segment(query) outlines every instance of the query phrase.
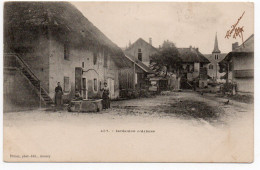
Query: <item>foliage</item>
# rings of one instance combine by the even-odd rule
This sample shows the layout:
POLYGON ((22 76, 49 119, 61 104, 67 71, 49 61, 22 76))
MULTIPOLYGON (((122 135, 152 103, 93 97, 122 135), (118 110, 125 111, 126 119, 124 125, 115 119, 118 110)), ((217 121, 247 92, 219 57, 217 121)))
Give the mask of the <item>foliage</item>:
POLYGON ((220 70, 218 71, 221 73, 225 72, 226 74, 228 70, 232 70, 232 62, 223 61, 219 63, 220 70))
POLYGON ((225 61, 219 63, 220 70, 219 71, 220 73, 227 72, 227 62, 223 62, 225 61))
POLYGON ((164 41, 161 48, 160 49, 159 53, 155 54, 151 56, 152 63, 151 65, 152 69, 156 72, 163 70, 168 70, 173 71, 172 69, 178 70, 177 69, 180 65, 181 59, 180 59, 178 50, 173 42, 168 41, 164 41))
POLYGON ((228 93, 232 94, 233 89, 235 89, 236 93, 237 91, 237 84, 235 83, 229 83, 231 82, 223 84, 223 86, 221 88, 221 92, 224 93, 228 93))

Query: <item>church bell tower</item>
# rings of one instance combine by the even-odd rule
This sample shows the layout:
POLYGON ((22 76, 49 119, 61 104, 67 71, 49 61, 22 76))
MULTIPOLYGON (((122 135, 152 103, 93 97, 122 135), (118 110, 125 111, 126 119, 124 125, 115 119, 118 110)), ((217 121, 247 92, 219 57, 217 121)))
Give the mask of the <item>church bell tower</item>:
POLYGON ((218 64, 220 57, 221 50, 220 52, 218 45, 217 33, 216 32, 215 39, 214 48, 212 52, 212 56, 216 62, 214 62, 214 67, 213 65, 215 72, 214 80, 217 81, 218 77, 218 74, 219 68, 218 64))
POLYGON ((212 55, 216 61, 217 60, 219 59, 219 55, 221 52, 218 47, 218 43, 217 34, 216 32, 215 39, 214 48, 212 52, 212 55))

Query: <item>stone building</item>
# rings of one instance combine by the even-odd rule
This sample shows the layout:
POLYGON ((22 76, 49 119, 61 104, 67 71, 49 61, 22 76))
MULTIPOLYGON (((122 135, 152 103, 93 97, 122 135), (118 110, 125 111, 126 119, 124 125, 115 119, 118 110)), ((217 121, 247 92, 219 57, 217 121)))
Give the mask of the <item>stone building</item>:
POLYGON ((124 51, 125 56, 130 64, 129 64, 131 67, 121 69, 119 72, 119 77, 120 89, 129 90, 138 90, 146 88, 146 87, 149 83, 147 76, 148 74, 152 74, 154 73, 150 68, 130 54, 128 52, 124 51))
POLYGON ((150 64, 151 59, 150 56, 158 52, 158 50, 154 47, 152 45, 152 40, 150 37, 149 42, 149 43, 144 40, 141 38, 140 37, 137 41, 132 44, 129 44, 129 47, 126 49, 124 50, 129 54, 130 54, 140 61, 144 63, 147 66, 151 65, 150 64))
POLYGON ((69 100, 73 98, 76 90, 80 92, 84 99, 100 97, 100 90, 103 86, 103 82, 107 82, 111 92, 109 97, 116 98, 119 96, 119 86, 118 73, 120 68, 129 67, 125 61, 124 54, 121 49, 108 39, 105 35, 77 10, 74 6, 69 3, 63 2, 6 2, 4 9, 4 51, 5 55, 4 64, 4 91, 5 101, 11 105, 8 106, 17 105, 24 105, 28 103, 29 106, 35 105, 39 99, 39 95, 43 104, 53 104, 54 90, 57 85, 57 81, 61 83, 64 93, 64 101, 69 100))
POLYGON ((202 88, 205 88, 203 87, 207 86, 207 78, 208 80, 207 73, 207 65, 209 62, 209 61, 204 55, 200 53, 198 48, 194 48, 190 46, 189 48, 178 48, 179 54, 180 60, 181 58, 182 72, 181 83, 180 87, 183 88, 192 88, 193 84, 194 81, 198 82, 198 86, 202 88))
POLYGON ((221 77, 225 74, 224 73, 220 73, 219 61, 220 62, 224 59, 227 54, 228 53, 221 53, 221 51, 219 49, 217 35, 216 33, 215 37, 214 48, 212 52, 212 54, 207 54, 203 55, 211 62, 208 65, 208 74, 211 79, 216 82, 220 82, 221 81, 221 77))
POLYGON ((237 91, 239 92, 243 92, 250 93, 254 92, 254 34, 253 34, 245 41, 239 47, 237 43, 232 44, 232 51, 228 53, 226 57, 220 62, 220 66, 223 68, 226 73, 227 74, 223 77, 225 78, 227 82, 231 82, 237 84, 237 91))

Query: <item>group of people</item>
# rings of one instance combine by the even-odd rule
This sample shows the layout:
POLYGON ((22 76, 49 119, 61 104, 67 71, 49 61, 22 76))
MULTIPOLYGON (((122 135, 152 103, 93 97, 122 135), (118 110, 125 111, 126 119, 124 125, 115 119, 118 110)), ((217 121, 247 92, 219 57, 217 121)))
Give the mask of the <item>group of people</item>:
MULTIPOLYGON (((106 82, 104 82, 104 87, 105 88, 101 89, 102 95, 101 94, 102 98, 102 103, 103 109, 109 109, 110 107, 109 88, 110 87, 108 87, 106 82)), ((58 108, 62 106, 63 102, 62 95, 63 97, 63 92, 62 88, 60 84, 60 81, 59 83, 58 81, 57 86, 55 89, 55 104, 57 108, 58 106, 58 108)), ((75 99, 78 100, 82 100, 83 98, 81 96, 79 91, 76 91, 75 94, 75 99)))

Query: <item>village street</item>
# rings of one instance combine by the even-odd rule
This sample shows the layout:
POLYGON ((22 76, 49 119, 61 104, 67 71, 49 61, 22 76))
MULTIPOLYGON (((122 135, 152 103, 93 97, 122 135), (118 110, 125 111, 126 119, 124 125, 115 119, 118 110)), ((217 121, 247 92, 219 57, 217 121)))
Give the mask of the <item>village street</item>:
MULTIPOLYGON (((109 161, 126 161, 137 160, 142 161, 153 160, 158 162, 163 161, 180 161, 186 159, 190 161, 222 161, 229 160, 238 161, 247 158, 252 158, 253 154, 250 152, 253 140, 253 105, 232 101, 226 104, 227 99, 220 98, 216 98, 214 94, 204 94, 188 91, 186 92, 170 92, 150 98, 137 99, 118 101, 113 101, 111 105, 112 108, 98 113, 75 113, 64 111, 47 111, 43 109, 36 111, 28 111, 9 113, 4 113, 4 142, 5 156, 10 156, 9 154, 23 153, 27 155, 35 154, 39 158, 40 154, 47 155, 47 157, 42 157, 41 161, 76 161, 78 162, 86 160, 100 161, 104 160, 109 161), (172 155, 167 157, 160 157, 160 155, 172 155), (161 145, 155 145, 159 140, 161 145), (150 146, 156 146, 152 150, 150 146), (120 151, 123 147, 125 152, 120 151), (113 150, 110 149, 113 144, 113 150), (91 148, 86 146, 95 146, 91 148), (110 154, 113 153, 113 158, 110 154)), ((17 155, 21 157, 21 161, 33 161, 33 159, 24 157, 17 155)))
POLYGON ((4 161, 9 162, 240 162, 254 162, 254 156, 254 63, 255 59, 254 48, 254 3, 247 3, 181 3, 115 2, 111 3, 101 2, 5 2, 3 8, 3 92, 3 135, 4 161))

